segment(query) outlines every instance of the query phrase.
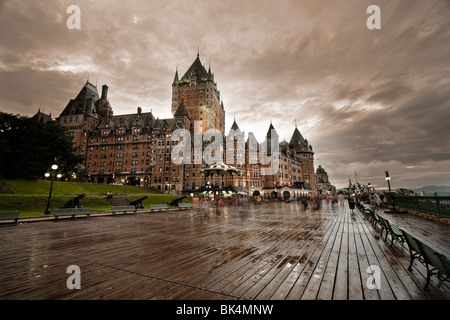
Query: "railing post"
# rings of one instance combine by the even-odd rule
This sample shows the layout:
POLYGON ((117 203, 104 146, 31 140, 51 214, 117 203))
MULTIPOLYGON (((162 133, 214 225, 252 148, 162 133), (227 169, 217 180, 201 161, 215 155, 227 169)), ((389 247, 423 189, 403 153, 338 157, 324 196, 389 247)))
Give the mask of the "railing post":
POLYGON ((441 217, 440 212, 440 202, 438 196, 437 198, 437 194, 436 192, 434 193, 435 197, 436 204, 437 210, 437 214, 439 218, 441 217))
POLYGON ((414 209, 418 211, 419 206, 418 197, 417 193, 416 192, 415 195, 415 202, 416 208, 414 209))

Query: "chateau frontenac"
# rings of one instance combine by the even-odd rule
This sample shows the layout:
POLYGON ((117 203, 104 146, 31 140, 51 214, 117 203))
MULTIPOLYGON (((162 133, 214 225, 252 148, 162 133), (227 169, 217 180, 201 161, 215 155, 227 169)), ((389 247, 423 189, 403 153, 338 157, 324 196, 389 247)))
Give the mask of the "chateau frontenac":
POLYGON ((311 194, 316 190, 313 149, 295 125, 290 141, 278 141, 276 130, 272 123, 268 123, 268 129, 265 142, 257 142, 252 132, 246 134, 238 125, 235 118, 229 132, 225 133, 225 108, 211 69, 206 70, 198 56, 181 78, 176 70, 172 85, 171 118, 163 119, 138 107, 136 113, 115 115, 108 97, 108 85, 102 85, 100 96, 96 86, 87 81, 75 98, 70 100, 55 122, 69 129, 72 136, 77 152, 84 157, 84 163, 80 164, 76 173, 77 180, 103 184, 118 183, 137 185, 167 193, 194 193, 211 188, 215 189, 230 188, 250 195, 256 192, 267 196, 288 192, 296 196, 311 194), (174 150, 181 140, 172 136, 180 131, 190 134, 193 142, 185 141, 185 146, 192 149, 192 153, 184 152, 175 154, 185 161, 175 161, 174 150), (232 175, 208 174, 206 169, 216 164, 234 170, 232 175), (271 156, 271 163, 262 159, 264 154, 271 156), (209 133, 214 131, 213 138, 201 138, 209 133), (193 161, 186 161, 188 154, 193 161), (272 147, 275 140, 277 148, 272 147), (211 145, 220 146, 212 149, 211 145), (201 148, 200 152, 194 147, 201 148))

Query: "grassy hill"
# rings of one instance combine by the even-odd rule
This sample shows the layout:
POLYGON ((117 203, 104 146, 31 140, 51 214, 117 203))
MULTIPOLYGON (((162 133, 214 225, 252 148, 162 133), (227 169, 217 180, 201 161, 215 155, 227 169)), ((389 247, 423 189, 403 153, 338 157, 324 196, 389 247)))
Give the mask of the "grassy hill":
MULTIPOLYGON (((83 193, 90 194, 106 194, 109 190, 113 193, 137 193, 141 194, 150 192, 140 187, 130 186, 110 185, 106 185, 87 183, 70 182, 54 181, 52 194, 57 195, 74 195, 83 193)), ((45 180, 4 180, 3 183, 15 194, 49 194, 51 181, 45 180)))
POLYGON ((427 187, 423 187, 416 189, 415 190, 416 193, 421 193, 419 192, 424 191, 426 196, 434 196, 435 191, 436 192, 438 196, 450 196, 450 186, 425 186, 427 187))
MULTIPOLYGON (((131 201, 146 195, 148 195, 148 199, 144 200, 143 204, 145 208, 150 208, 150 204, 158 204, 169 203, 179 195, 157 194, 151 194, 148 190, 138 187, 131 186, 105 185, 86 183, 67 182, 55 181, 53 186, 51 202, 51 209, 58 208, 62 206, 71 199, 80 194, 85 193, 85 197, 81 199, 80 203, 83 207, 92 209, 91 211, 111 211, 111 204, 106 198, 106 194, 109 190, 114 194, 121 194, 125 196, 127 200, 131 201)), ((6 180, 0 181, 15 193, 13 194, 0 194, 0 211, 16 210, 20 210, 20 216, 40 216, 44 214, 47 204, 50 187, 50 181, 40 180, 35 181, 21 180, 6 180)))

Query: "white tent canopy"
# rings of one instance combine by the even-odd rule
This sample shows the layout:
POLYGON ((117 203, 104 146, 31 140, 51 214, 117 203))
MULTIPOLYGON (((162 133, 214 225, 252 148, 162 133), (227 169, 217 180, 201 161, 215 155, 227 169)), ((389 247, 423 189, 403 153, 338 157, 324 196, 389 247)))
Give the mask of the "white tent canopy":
POLYGON ((222 162, 218 162, 210 166, 209 168, 203 169, 200 171, 208 175, 212 175, 216 174, 224 176, 225 175, 236 175, 243 171, 238 169, 232 166, 226 164, 222 162))

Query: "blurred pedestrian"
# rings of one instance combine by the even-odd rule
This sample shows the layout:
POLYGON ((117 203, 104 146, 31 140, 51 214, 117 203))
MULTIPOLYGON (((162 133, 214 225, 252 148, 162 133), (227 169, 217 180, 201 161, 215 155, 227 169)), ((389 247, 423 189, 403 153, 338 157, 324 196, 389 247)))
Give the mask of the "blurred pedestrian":
POLYGON ((220 196, 217 200, 216 209, 216 215, 219 216, 220 216, 223 209, 224 202, 222 198, 220 196))
POLYGON ((343 194, 339 194, 338 196, 338 200, 339 206, 344 206, 344 198, 343 194))
POLYGON ((302 197, 301 200, 301 202, 305 210, 307 209, 308 203, 306 198, 304 197, 302 197))
POLYGON ((379 208, 380 207, 382 202, 380 197, 378 193, 375 195, 376 203, 376 204, 379 208))

